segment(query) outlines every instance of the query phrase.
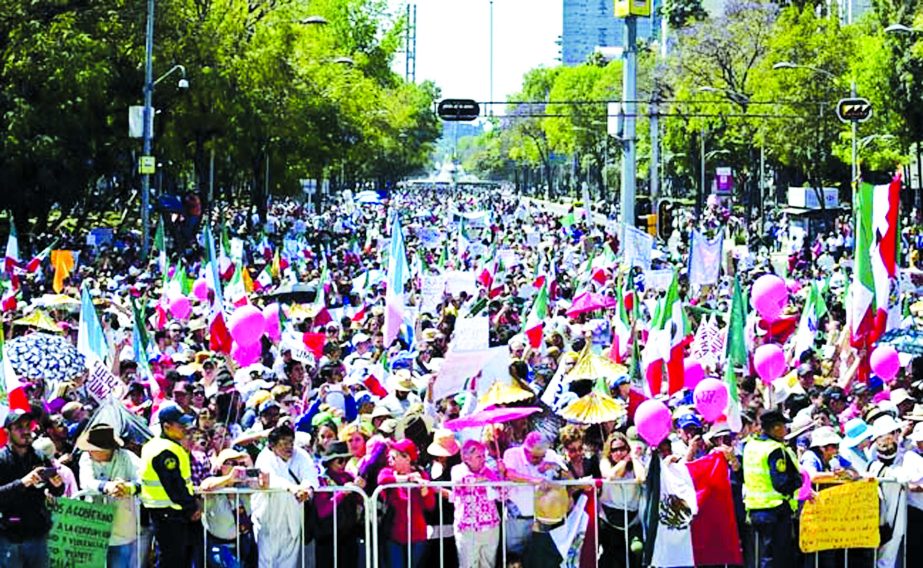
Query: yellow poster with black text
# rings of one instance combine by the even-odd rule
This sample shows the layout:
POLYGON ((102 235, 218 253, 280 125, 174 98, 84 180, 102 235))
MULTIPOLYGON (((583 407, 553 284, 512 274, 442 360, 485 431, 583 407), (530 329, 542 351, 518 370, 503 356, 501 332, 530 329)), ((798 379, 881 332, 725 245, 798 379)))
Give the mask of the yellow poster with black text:
POLYGON ((877 480, 847 482, 845 484, 820 490, 815 499, 805 503, 801 514, 800 537, 800 549, 806 553, 827 550, 855 548, 876 548, 880 545, 879 524, 879 501, 877 480))

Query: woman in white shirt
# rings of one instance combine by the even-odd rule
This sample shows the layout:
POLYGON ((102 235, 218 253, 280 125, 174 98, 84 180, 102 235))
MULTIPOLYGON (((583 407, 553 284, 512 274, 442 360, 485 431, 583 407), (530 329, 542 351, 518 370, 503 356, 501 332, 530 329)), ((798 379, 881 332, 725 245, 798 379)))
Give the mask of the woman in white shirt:
POLYGON ((645 468, 633 451, 627 437, 622 432, 613 432, 604 443, 600 466, 603 483, 600 493, 600 506, 599 540, 603 548, 603 552, 599 562, 599 566, 626 566, 625 561, 628 557, 628 566, 640 566, 641 555, 628 552, 632 542, 636 539, 640 542, 642 535, 639 512, 642 485, 645 475, 645 468))
POLYGON ((86 430, 77 440, 76 447, 83 452, 79 461, 79 481, 82 492, 93 497, 95 502, 115 504, 115 510, 107 557, 107 565, 111 568, 134 568, 138 566, 139 552, 134 547, 138 529, 138 504, 136 496, 139 491, 139 458, 131 452, 122 448, 122 441, 109 425, 98 423, 86 430))

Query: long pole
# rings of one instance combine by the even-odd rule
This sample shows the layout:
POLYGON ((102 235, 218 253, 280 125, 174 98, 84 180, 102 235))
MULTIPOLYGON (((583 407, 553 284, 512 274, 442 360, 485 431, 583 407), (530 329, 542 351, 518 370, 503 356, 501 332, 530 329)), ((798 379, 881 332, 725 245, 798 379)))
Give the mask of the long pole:
POLYGON ((706 175, 705 144, 706 131, 704 122, 701 127, 700 138, 700 183, 699 190, 697 194, 696 205, 696 213, 700 212, 702 208, 702 203, 705 193, 706 175))
POLYGON ((637 92, 636 85, 637 63, 636 28, 636 17, 630 16, 625 18, 625 27, 626 31, 625 60, 623 68, 623 100, 625 117, 623 130, 624 142, 624 153, 622 167, 621 210, 623 223, 627 226, 635 227, 636 171, 636 155, 635 122, 637 92))
POLYGON ((655 84, 655 94, 650 106, 650 127, 651 149, 650 174, 650 194, 652 206, 656 206, 655 202, 659 194, 659 168, 660 150, 659 127, 659 113, 657 93, 655 84))
MULTIPOLYGON (((142 132, 143 144, 142 157, 150 156, 152 149, 152 116, 153 112, 152 105, 153 81, 152 64, 154 33, 155 0, 148 0, 148 7, 145 52, 145 72, 144 95, 143 123, 142 132)), ((148 258, 150 240, 149 227, 150 178, 148 173, 142 173, 141 202, 142 244, 142 258, 145 262, 148 258)))
MULTIPOLYGON (((852 178, 851 185, 854 194, 858 183, 858 160, 857 133, 857 121, 852 119, 851 124, 852 150, 851 163, 852 161, 851 176, 852 178)), ((851 81, 851 98, 857 98, 856 85, 855 81, 851 81)))
POLYGON ((490 0, 489 5, 489 88, 489 115, 493 116, 494 76, 494 4, 493 0, 490 0))

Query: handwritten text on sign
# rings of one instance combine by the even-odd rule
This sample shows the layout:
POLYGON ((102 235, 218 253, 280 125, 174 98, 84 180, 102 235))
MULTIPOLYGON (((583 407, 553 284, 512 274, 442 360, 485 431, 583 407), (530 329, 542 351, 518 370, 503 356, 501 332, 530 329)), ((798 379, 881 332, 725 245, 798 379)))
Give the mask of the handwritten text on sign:
POLYGON ((103 362, 94 357, 87 357, 87 364, 89 373, 86 385, 87 391, 99 402, 106 400, 111 392, 120 384, 119 379, 113 375, 103 362))
POLYGON ((819 491, 814 501, 806 501, 801 515, 800 548, 805 553, 827 550, 853 548, 876 548, 880 545, 879 526, 879 504, 876 480, 847 483, 819 491))
POLYGON ((105 565, 110 535, 112 530, 115 506, 89 503, 75 499, 61 498, 55 501, 52 510, 53 526, 48 536, 50 564, 53 568, 97 567, 105 565))

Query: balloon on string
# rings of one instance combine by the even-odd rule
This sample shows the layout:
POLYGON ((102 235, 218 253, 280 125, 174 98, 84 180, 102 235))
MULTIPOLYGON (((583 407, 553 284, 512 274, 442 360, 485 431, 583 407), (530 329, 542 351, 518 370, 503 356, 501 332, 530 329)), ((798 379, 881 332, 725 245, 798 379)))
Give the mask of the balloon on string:
POLYGON ((662 442, 669 434, 671 428, 672 420, 670 412, 666 405, 659 400, 649 399, 640 404, 635 412, 634 420, 638 434, 651 446, 656 446, 662 442))
POLYGON ((256 363, 260 361, 262 354, 262 345, 258 342, 249 346, 244 346, 234 342, 231 349, 231 355, 235 362, 241 367, 245 367, 256 363))
POLYGON ((263 314, 259 309, 252 305, 249 304, 239 307, 232 313, 229 319, 228 326, 232 337, 236 342, 242 346, 251 346, 258 343, 265 330, 266 324, 263 314))
POLYGON ((770 343, 758 347, 754 353, 754 366, 757 373, 763 381, 767 385, 782 375, 785 371, 786 365, 784 353, 781 347, 775 344, 770 343))
POLYGON ((690 390, 694 390, 697 386, 704 376, 704 371, 700 362, 695 359, 690 358, 685 360, 684 365, 684 387, 690 390))
POLYGON ((206 301, 208 298, 208 286, 207 281, 204 277, 200 277, 194 282, 192 291, 194 297, 200 301, 206 301))
POLYGON ((770 323, 778 319, 783 309, 788 301, 788 292, 785 281, 781 278, 772 274, 765 274, 756 280, 753 285, 751 292, 752 296, 752 305, 763 319, 770 323))
POLYGON ((870 356, 870 364, 872 371, 886 383, 892 382, 899 371, 900 367, 899 355, 896 349, 889 345, 878 345, 872 352, 870 356))
POLYGON ((191 313, 192 308, 190 300, 181 294, 174 294, 169 299, 169 311, 174 318, 180 320, 186 320, 191 313))
POLYGON ((273 303, 264 307, 262 311, 265 323, 265 333, 272 341, 276 342, 281 339, 281 332, 279 314, 279 310, 280 308, 278 303, 273 303))
POLYGON ((729 396, 727 386, 720 380, 713 378, 702 379, 695 388, 693 395, 695 406, 698 411, 706 421, 713 422, 721 417, 728 403, 729 396))

